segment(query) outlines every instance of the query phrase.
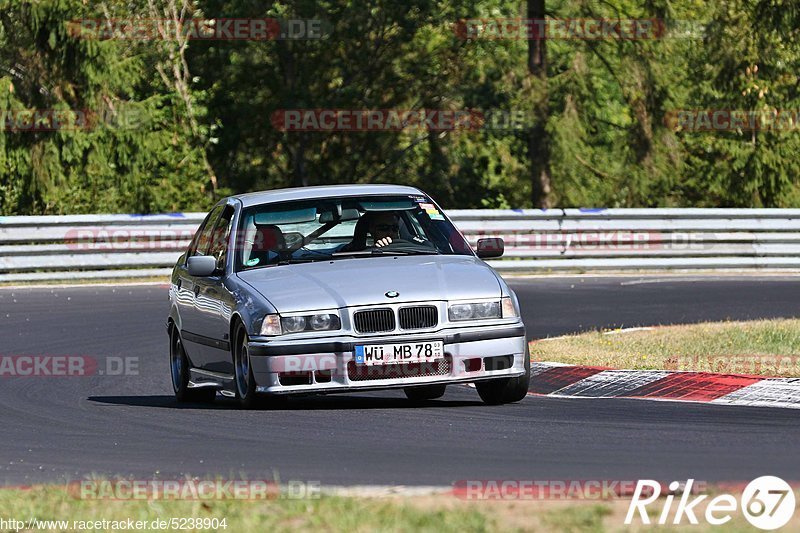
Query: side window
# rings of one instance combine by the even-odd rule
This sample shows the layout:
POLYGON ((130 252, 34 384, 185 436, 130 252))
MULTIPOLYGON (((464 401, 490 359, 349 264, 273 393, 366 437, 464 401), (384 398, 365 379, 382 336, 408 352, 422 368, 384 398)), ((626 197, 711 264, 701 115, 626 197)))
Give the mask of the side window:
POLYGON ((188 254, 187 257, 198 255, 207 255, 208 250, 211 239, 211 235, 218 217, 224 206, 218 206, 212 210, 196 233, 188 254))
POLYGON ((228 250, 229 239, 232 227, 232 222, 234 211, 233 207, 226 206, 223 211, 221 216, 216 224, 213 232, 208 254, 217 258, 217 269, 224 269, 228 250))

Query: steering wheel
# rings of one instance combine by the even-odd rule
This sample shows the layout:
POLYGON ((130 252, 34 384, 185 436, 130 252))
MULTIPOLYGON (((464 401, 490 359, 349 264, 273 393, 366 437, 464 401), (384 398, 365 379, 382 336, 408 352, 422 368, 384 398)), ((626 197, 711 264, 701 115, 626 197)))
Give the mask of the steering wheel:
POLYGON ((369 248, 371 250, 379 250, 390 249, 396 245, 407 245, 412 244, 410 245, 416 244, 411 241, 400 238, 392 239, 392 242, 384 246, 378 246, 373 243, 369 248))

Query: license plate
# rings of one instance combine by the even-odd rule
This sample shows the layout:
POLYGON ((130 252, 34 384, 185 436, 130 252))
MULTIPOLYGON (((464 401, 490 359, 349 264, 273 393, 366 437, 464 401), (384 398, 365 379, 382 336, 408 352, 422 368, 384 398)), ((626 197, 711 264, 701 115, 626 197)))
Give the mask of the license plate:
POLYGON ((443 357, 443 341, 437 341, 393 344, 355 345, 355 360, 356 364, 368 366, 416 362, 430 362, 443 357))

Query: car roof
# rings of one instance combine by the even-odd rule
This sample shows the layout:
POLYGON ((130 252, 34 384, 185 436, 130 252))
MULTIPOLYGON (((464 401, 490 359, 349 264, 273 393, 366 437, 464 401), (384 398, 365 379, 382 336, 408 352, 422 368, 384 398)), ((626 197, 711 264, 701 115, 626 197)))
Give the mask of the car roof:
POLYGON ((407 195, 426 195, 415 187, 386 184, 373 184, 369 185, 355 184, 342 185, 316 186, 276 189, 231 196, 242 202, 243 207, 268 203, 318 198, 335 197, 396 194, 407 195))

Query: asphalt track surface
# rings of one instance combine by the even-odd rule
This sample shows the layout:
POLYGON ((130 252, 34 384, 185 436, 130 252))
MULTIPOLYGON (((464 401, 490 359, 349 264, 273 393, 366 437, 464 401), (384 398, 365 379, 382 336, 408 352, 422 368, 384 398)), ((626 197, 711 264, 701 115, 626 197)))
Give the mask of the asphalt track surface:
MULTIPOLYGON (((230 400, 220 399, 212 406, 177 404, 172 397, 167 364, 167 337, 163 324, 168 305, 165 287, 97 287, 0 289, 0 355, 82 355, 96 357, 103 369, 106 358, 138 357, 138 376, 0 377, 0 485, 79 479, 88 474, 174 479, 187 475, 313 481, 328 484, 445 485, 467 479, 632 479, 740 481, 767 474, 800 481, 800 411, 613 399, 597 400, 530 397, 515 405, 489 407, 482 405, 473 389, 452 385, 442 399, 413 408, 400 392, 381 392, 298 399, 278 411, 241 411, 230 400)), ((793 277, 653 278, 611 278, 569 277, 511 280, 519 295, 531 339, 596 328, 800 315, 800 287, 793 277)))

